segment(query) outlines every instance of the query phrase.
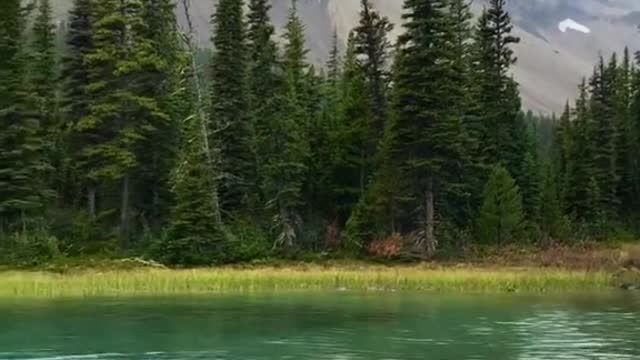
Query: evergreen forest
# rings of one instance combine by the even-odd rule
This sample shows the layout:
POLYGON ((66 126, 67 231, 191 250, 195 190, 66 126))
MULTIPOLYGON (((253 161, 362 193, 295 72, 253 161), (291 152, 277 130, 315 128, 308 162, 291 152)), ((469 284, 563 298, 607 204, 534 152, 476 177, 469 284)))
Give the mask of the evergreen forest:
POLYGON ((514 34, 506 0, 491 0, 479 16, 473 16, 469 0, 404 0, 403 24, 393 24, 366 0, 345 45, 336 34, 325 64, 309 62, 304 25, 292 0, 286 26, 280 33, 270 21, 270 0, 219 0, 210 24, 212 33, 210 49, 197 41, 187 0, 75 0, 66 20, 59 25, 53 22, 52 0, 3 0, 0 15, 0 264, 34 265, 59 258, 136 255, 173 266, 203 266, 269 259, 330 256, 426 259, 475 247, 534 246, 637 238, 640 231, 640 60, 630 48, 595 59, 593 70, 576 87, 576 100, 568 100, 563 114, 534 114, 523 109, 516 80, 512 76, 519 38, 514 34), (390 34, 397 27, 403 29, 397 39, 390 34), (177 13, 187 20, 178 24, 177 13))

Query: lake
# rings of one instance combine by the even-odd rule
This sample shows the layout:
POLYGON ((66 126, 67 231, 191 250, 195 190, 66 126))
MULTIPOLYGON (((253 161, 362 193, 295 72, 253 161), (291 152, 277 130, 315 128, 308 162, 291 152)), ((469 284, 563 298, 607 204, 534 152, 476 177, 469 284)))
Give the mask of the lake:
POLYGON ((387 360, 396 359, 488 359, 640 359, 640 295, 631 293, 587 294, 566 296, 484 295, 445 295, 422 293, 361 293, 335 292, 325 293, 256 294, 197 297, 28 301, 0 301, 0 359, 218 359, 225 360, 248 359, 262 360, 281 359, 387 360))

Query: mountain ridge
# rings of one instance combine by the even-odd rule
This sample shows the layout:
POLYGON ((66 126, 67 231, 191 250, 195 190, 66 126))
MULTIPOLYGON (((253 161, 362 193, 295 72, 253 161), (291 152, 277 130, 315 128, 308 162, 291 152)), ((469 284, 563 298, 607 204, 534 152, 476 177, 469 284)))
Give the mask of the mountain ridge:
MULTIPOLYGON (((640 1, 628 0, 512 0, 507 3, 515 25, 514 32, 522 41, 515 48, 519 61, 512 73, 519 83, 524 107, 535 112, 561 112, 566 101, 572 100, 577 92, 576 87, 582 77, 590 74, 599 54, 607 56, 614 51, 620 52, 628 45, 632 51, 640 49, 640 39, 635 22, 640 22, 640 1), (589 29, 590 33, 572 31, 562 32, 558 25, 565 19, 571 19, 589 29)), ((307 43, 310 50, 310 61, 317 64, 323 64, 330 50, 333 29, 337 30, 340 39, 344 44, 350 30, 358 22, 359 0, 298 0, 300 15, 306 25, 307 43)), ((203 44, 209 45, 209 18, 215 7, 215 0, 191 0, 192 12, 199 38, 203 44)), ((372 0, 375 7, 395 24, 393 38, 402 31, 401 18, 403 0, 372 0)), ((280 33, 284 25, 290 0, 272 0, 272 17, 280 33)), ((64 18, 64 14, 70 6, 72 0, 54 0, 59 20, 64 18)), ((474 13, 479 13, 488 0, 476 0, 473 5, 474 13)))

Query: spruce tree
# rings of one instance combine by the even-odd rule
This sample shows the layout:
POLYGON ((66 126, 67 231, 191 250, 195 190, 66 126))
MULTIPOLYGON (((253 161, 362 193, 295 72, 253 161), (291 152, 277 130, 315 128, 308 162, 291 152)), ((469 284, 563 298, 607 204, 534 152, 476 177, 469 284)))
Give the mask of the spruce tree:
POLYGON ((370 126, 375 131, 374 138, 379 138, 384 130, 388 112, 387 99, 387 91, 389 80, 388 67, 388 61, 391 45, 388 39, 389 33, 393 30, 393 26, 387 17, 382 16, 374 9, 370 0, 361 0, 361 7, 359 24, 354 28, 355 44, 355 50, 359 64, 363 69, 366 76, 367 86, 367 95, 374 117, 370 126))
POLYGON ((35 95, 27 84, 27 68, 28 64, 27 51, 23 45, 26 15, 19 0, 11 0, 4 3, 0 18, 0 232, 8 226, 20 221, 24 229, 30 216, 40 215, 47 195, 46 189, 42 181, 44 172, 47 168, 42 152, 43 148, 42 139, 38 134, 39 126, 38 113, 34 112, 35 95))
POLYGON ((520 165, 524 161, 525 152, 523 144, 523 128, 519 122, 520 101, 516 83, 509 75, 511 67, 517 62, 512 45, 519 43, 520 39, 512 34, 513 26, 510 16, 506 8, 506 0, 490 0, 489 8, 484 10, 479 19, 476 27, 475 34, 473 70, 476 78, 475 95, 477 103, 479 125, 481 138, 479 144, 485 162, 490 165, 502 163, 516 179, 520 179, 523 175, 520 165))
POLYGON ((555 173, 557 174, 556 184, 563 209, 566 209, 567 201, 567 197, 570 192, 569 184, 573 171, 573 165, 571 157, 574 144, 574 129, 572 125, 572 114, 569 102, 565 104, 564 110, 554 130, 554 140, 553 157, 555 173))
POLYGON ((632 175, 631 176, 633 185, 631 190, 632 194, 631 202, 635 205, 632 206, 636 216, 640 216, 640 90, 640 72, 636 67, 632 72, 632 88, 631 111, 630 120, 629 122, 631 130, 630 136, 631 140, 630 142, 634 144, 630 150, 630 158, 632 159, 631 170, 632 175))
POLYGON ((448 181, 453 186, 448 186, 444 204, 447 208, 446 213, 450 216, 453 223, 458 226, 468 226, 474 212, 479 205, 481 194, 475 190, 482 187, 484 183, 483 170, 478 148, 476 107, 473 96, 474 83, 471 70, 472 52, 472 28, 471 21, 473 17, 471 10, 471 3, 467 0, 451 0, 448 13, 453 32, 452 53, 452 61, 453 71, 448 88, 452 99, 456 104, 450 111, 451 116, 462 124, 458 125, 461 129, 460 140, 462 144, 459 161, 461 162, 457 177, 448 181))
POLYGON ((340 114, 340 110, 339 106, 341 98, 341 78, 343 74, 343 65, 344 60, 341 54, 339 46, 339 40, 337 32, 334 30, 333 40, 332 45, 326 65, 327 70, 326 79, 323 90, 323 102, 324 106, 323 111, 323 122, 329 127, 335 130, 339 120, 340 114))
POLYGON ((616 130, 614 102, 614 85, 617 69, 617 61, 614 54, 609 65, 605 65, 604 59, 601 57, 590 80, 590 110, 593 121, 593 131, 592 138, 593 144, 594 178, 598 184, 601 202, 600 208, 604 211, 606 216, 612 216, 616 211, 618 204, 617 193, 618 173, 616 169, 616 130))
POLYGON ((320 148, 313 150, 312 154, 315 168, 321 177, 315 180, 316 193, 314 197, 322 200, 317 205, 319 212, 335 224, 342 225, 349 214, 342 211, 346 208, 339 203, 338 191, 340 178, 334 176, 341 161, 341 155, 344 150, 342 140, 345 128, 342 115, 342 89, 341 85, 343 72, 343 57, 340 51, 340 46, 337 31, 334 30, 333 41, 326 65, 327 72, 325 77, 321 74, 322 79, 321 90, 319 94, 321 107, 317 117, 316 132, 318 136, 322 135, 322 140, 314 143, 314 145, 321 144, 320 148))
POLYGON ((399 39, 398 55, 395 66, 394 85, 394 105, 395 115, 392 151, 393 162, 401 169, 403 178, 411 179, 411 184, 406 193, 411 196, 411 201, 407 204, 418 217, 413 219, 418 226, 413 233, 416 249, 420 251, 433 251, 437 243, 435 236, 435 222, 440 216, 436 201, 457 183, 457 176, 463 163, 464 147, 462 119, 449 111, 457 105, 450 86, 456 76, 452 63, 456 53, 451 50, 454 36, 449 15, 448 2, 436 0, 425 1, 407 0, 405 4, 405 32, 399 39))
POLYGON ((264 166, 267 162, 270 155, 268 151, 270 144, 272 132, 272 125, 278 112, 277 94, 281 90, 283 79, 278 58, 278 51, 277 46, 273 38, 275 31, 270 19, 269 14, 271 7, 267 0, 250 0, 249 5, 247 32, 247 49, 249 61, 249 73, 248 82, 251 123, 254 129, 256 153, 256 168, 259 180, 254 191, 260 194, 258 198, 262 202, 266 201, 264 192, 265 188, 266 176, 264 166))
POLYGON ((389 119, 388 92, 390 79, 389 62, 391 46, 388 37, 393 28, 388 18, 382 16, 374 8, 370 0, 361 0, 360 22, 350 34, 348 54, 342 83, 343 95, 341 110, 346 132, 343 138, 346 151, 342 170, 348 170, 349 176, 344 176, 342 204, 346 215, 361 199, 368 187, 371 180, 380 167, 381 158, 380 145, 389 119))
POLYGON ((178 132, 179 104, 175 95, 178 91, 179 72, 188 60, 178 42, 178 35, 174 0, 141 0, 140 20, 132 30, 140 43, 140 51, 146 52, 146 65, 137 76, 137 92, 151 99, 155 104, 158 117, 144 142, 144 150, 139 156, 141 165, 136 183, 140 193, 137 199, 136 209, 150 217, 148 221, 153 230, 159 230, 161 221, 165 219, 171 202, 171 196, 169 190, 169 175, 174 167, 175 154, 177 145, 178 132))
POLYGON ((595 178, 594 154, 595 154, 593 137, 594 135, 592 115, 589 106, 588 87, 584 78, 582 82, 579 88, 579 96, 576 101, 575 112, 575 118, 572 133, 573 144, 568 161, 568 166, 571 170, 568 174, 568 178, 565 197, 566 196, 569 213, 579 220, 595 220, 590 216, 595 212, 599 212, 600 205, 596 204, 596 208, 592 208, 593 204, 589 199, 593 199, 595 196, 592 184, 595 178))
POLYGON ((95 5, 94 49, 85 57, 89 67, 90 83, 88 87, 90 97, 89 114, 78 121, 75 130, 92 140, 82 148, 83 164, 88 171, 88 180, 104 187, 117 187, 119 204, 111 199, 103 210, 119 210, 119 232, 122 245, 126 247, 131 234, 131 215, 135 209, 133 201, 139 194, 135 185, 148 140, 170 119, 153 93, 148 92, 148 77, 150 73, 162 73, 168 65, 153 49, 153 42, 142 35, 145 27, 143 19, 144 7, 141 0, 124 1, 120 0, 106 0, 95 5))
POLYGON ((633 211, 634 202, 634 176, 636 157, 634 150, 638 143, 632 119, 632 67, 629 49, 625 48, 622 61, 618 68, 614 83, 614 104, 616 116, 616 167, 619 181, 617 191, 617 195, 620 200, 620 214, 627 215, 633 211))
POLYGON ((483 204, 481 208, 477 225, 480 238, 484 243, 503 245, 507 241, 513 240, 522 226, 524 218, 522 200, 518 187, 506 168, 497 165, 494 169, 483 191, 483 204))
POLYGON ((355 34, 352 32, 349 37, 344 67, 340 84, 340 119, 335 132, 335 143, 339 151, 336 157, 334 192, 338 203, 339 213, 346 220, 349 216, 353 206, 357 204, 366 189, 371 176, 375 170, 372 160, 376 148, 371 146, 372 142, 380 139, 370 120, 374 118, 368 93, 367 76, 362 66, 358 63, 355 34))
POLYGON ((338 33, 336 29, 334 29, 332 40, 332 44, 331 49, 328 60, 326 65, 327 71, 327 79, 331 87, 332 86, 337 86, 340 74, 341 69, 342 61, 340 54, 338 33))
POLYGON ((223 212, 231 217, 249 206, 251 183, 256 180, 254 134, 248 109, 247 82, 248 74, 246 40, 246 26, 243 16, 244 0, 222 0, 217 3, 216 13, 212 16, 213 34, 212 41, 215 49, 211 63, 211 102, 212 140, 218 141, 221 155, 223 177, 220 187, 221 205, 223 212))
POLYGON ((40 127, 44 130, 43 136, 52 136, 55 114, 57 68, 55 54, 55 28, 50 0, 39 0, 37 8, 37 13, 33 29, 33 39, 32 49, 33 57, 30 71, 32 72, 30 80, 37 99, 37 109, 40 120, 40 127))
POLYGON ((62 164, 57 168, 58 176, 62 177, 61 182, 57 187, 61 202, 66 205, 79 202, 79 198, 86 199, 87 211, 92 216, 96 216, 96 183, 88 179, 85 175, 87 168, 78 165, 81 158, 81 151, 84 146, 92 141, 90 134, 76 131, 78 122, 89 114, 89 92, 90 76, 87 55, 94 50, 93 33, 94 18, 93 9, 93 4, 91 0, 75 0, 72 8, 69 14, 68 29, 65 35, 65 52, 62 61, 62 72, 61 123, 63 142, 58 150, 62 153, 62 164))
POLYGON ((285 29, 283 36, 284 44, 284 52, 282 62, 284 70, 284 74, 289 85, 294 87, 295 96, 302 102, 305 96, 305 83, 304 85, 305 76, 308 65, 306 61, 308 52, 305 43, 305 27, 300 18, 297 9, 297 0, 292 0, 285 29))
POLYGON ((51 189, 62 190, 62 184, 65 178, 64 173, 64 159, 65 155, 62 150, 62 131, 59 121, 60 115, 58 111, 58 88, 59 72, 56 55, 56 28, 53 22, 53 15, 50 0, 39 0, 36 9, 36 14, 32 31, 33 40, 30 47, 31 57, 29 67, 29 78, 30 90, 33 94, 33 99, 36 115, 39 123, 37 135, 42 140, 44 160, 49 168, 46 178, 46 186, 51 189))
MULTIPOLYGON (((202 132, 204 119, 197 115, 198 111, 191 100, 185 97, 184 102, 190 105, 191 115, 182 121, 181 131, 176 168, 172 174, 171 187, 175 200, 169 219, 167 233, 155 248, 158 258, 167 263, 171 264, 195 266, 211 265, 225 259, 225 251, 226 237, 220 220, 217 195, 217 189, 219 177, 210 161, 210 150, 206 145, 205 138, 206 134, 202 132)), ((190 89, 191 85, 184 84, 185 89, 190 89)), ((185 93, 193 96, 193 90, 185 93)))
POLYGON ((276 99, 278 112, 266 135, 269 140, 267 151, 269 155, 265 169, 267 205, 273 215, 272 227, 276 238, 274 246, 290 248, 296 244, 302 229, 302 217, 300 213, 303 202, 303 186, 308 166, 307 157, 309 150, 309 145, 306 131, 308 128, 305 98, 305 61, 306 51, 304 43, 304 28, 297 14, 296 4, 294 0, 289 13, 289 19, 284 36, 285 42, 285 49, 282 61, 285 81, 276 99))

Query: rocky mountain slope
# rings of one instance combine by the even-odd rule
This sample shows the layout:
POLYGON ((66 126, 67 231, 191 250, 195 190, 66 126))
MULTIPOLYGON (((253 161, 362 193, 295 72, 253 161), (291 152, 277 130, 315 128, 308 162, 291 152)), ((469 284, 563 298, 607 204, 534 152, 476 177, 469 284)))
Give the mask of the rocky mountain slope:
MULTIPOLYGON (((640 19, 640 0, 511 0, 509 5, 516 28, 516 33, 522 40, 516 49, 519 60, 513 74, 520 83, 525 107, 534 111, 549 112, 561 110, 566 100, 572 98, 576 92, 576 85, 582 76, 589 75, 599 53, 607 56, 613 51, 622 51, 627 44, 632 51, 640 50, 640 34, 637 29, 640 19)), ((329 48, 333 29, 337 29, 340 39, 344 41, 349 31, 358 20, 359 0, 298 0, 301 15, 307 26, 307 37, 312 59, 315 63, 323 63, 329 48)), ((204 44, 208 44, 209 30, 208 23, 215 6, 215 0, 191 0, 199 37, 204 44)), ((402 0, 372 0, 376 7, 396 24, 394 36, 401 31, 402 0)), ((273 19, 280 29, 284 24, 290 0, 273 0, 273 19)), ((71 0, 52 0, 57 7, 59 19, 63 19, 71 0)), ((474 0, 474 11, 479 12, 487 0, 474 0)))

